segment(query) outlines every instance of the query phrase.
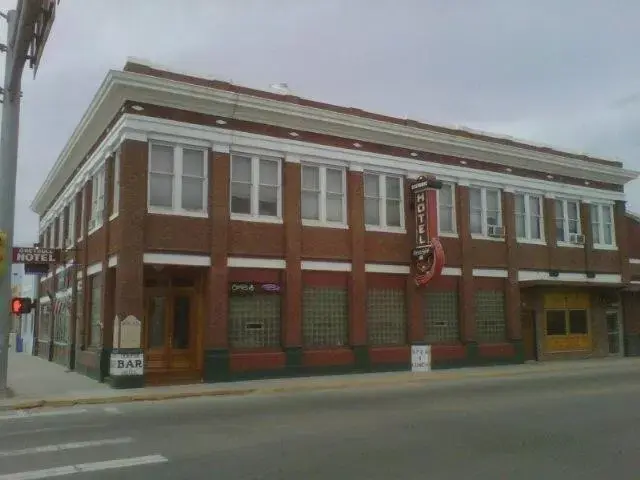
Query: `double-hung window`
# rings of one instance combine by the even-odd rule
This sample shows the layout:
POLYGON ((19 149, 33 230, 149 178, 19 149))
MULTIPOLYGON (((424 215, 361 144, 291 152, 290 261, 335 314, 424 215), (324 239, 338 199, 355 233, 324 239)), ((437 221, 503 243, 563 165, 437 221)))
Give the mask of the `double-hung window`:
POLYGON ((303 165, 301 171, 301 215, 304 223, 316 223, 342 225, 346 223, 345 169, 337 167, 325 167, 309 165, 303 165))
POLYGON ((81 240, 83 237, 85 228, 86 210, 86 193, 84 188, 81 188, 79 194, 80 192, 80 216, 79 235, 78 240, 81 240))
POLYGON ((364 178, 365 220, 365 226, 370 227, 384 229, 399 230, 404 228, 404 200, 402 184, 402 178, 399 176, 383 174, 365 173, 364 178))
POLYGON ((231 161, 230 210, 233 217, 240 219, 255 219, 274 220, 282 218, 281 165, 281 160, 277 158, 237 154, 232 154, 231 161))
POLYGON ((103 223, 105 200, 105 170, 103 166, 92 178, 92 194, 91 213, 89 230, 91 231, 100 228, 103 223))
POLYGON ((543 212, 543 197, 539 195, 535 195, 527 193, 515 193, 514 200, 516 235, 517 240, 523 240, 542 241, 544 237, 543 212))
POLYGON ((68 217, 67 221, 68 223, 67 232, 68 230, 67 237, 68 242, 69 240, 69 245, 73 245, 75 241, 76 214, 76 199, 75 194, 69 203, 68 212, 68 217))
POLYGON ((112 184, 113 188, 112 193, 112 200, 111 217, 115 217, 119 211, 120 189, 120 167, 121 159, 120 152, 116 151, 114 159, 113 178, 112 184))
POLYGON ((455 189, 454 184, 443 184, 441 189, 437 190, 438 217, 439 231, 440 234, 456 234, 457 230, 455 204, 455 189))
POLYGON ((60 248, 64 248, 65 240, 65 235, 64 237, 65 229, 65 209, 63 208, 58 220, 57 228, 58 228, 57 232, 58 236, 57 247, 60 248))
POLYGON ((594 203, 590 205, 590 218, 592 233, 594 247, 599 247, 603 248, 615 246, 615 240, 613 206, 606 204, 600 204, 594 203))
POLYGON ((502 215, 501 194, 500 190, 491 188, 479 187, 469 187, 469 194, 470 230, 471 235, 487 237, 491 235, 494 227, 502 227, 502 215))
POLYGON ((201 216, 206 216, 207 212, 208 185, 207 176, 207 151, 203 149, 151 143, 149 153, 149 181, 148 204, 150 213, 166 213, 201 216))
POLYGON ((556 199, 555 205, 557 241, 564 243, 579 243, 576 238, 581 235, 580 203, 576 200, 560 199, 556 199))

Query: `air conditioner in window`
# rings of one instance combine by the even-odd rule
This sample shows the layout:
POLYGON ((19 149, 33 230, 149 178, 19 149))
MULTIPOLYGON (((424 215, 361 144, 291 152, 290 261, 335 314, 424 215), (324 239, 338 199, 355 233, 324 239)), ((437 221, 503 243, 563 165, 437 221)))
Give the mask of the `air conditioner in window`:
POLYGON ((581 234, 573 233, 569 233, 569 243, 581 245, 584 245, 585 241, 585 236, 581 234))
POLYGON ((503 226, 493 225, 489 225, 488 228, 488 235, 489 237, 500 238, 504 237, 505 233, 505 230, 503 226))

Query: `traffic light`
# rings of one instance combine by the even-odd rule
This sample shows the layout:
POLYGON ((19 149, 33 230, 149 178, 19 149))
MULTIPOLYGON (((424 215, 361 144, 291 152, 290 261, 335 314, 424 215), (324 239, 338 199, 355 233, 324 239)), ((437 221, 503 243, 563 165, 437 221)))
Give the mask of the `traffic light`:
POLYGON ((35 306, 35 302, 31 298, 21 297, 15 297, 11 299, 11 314, 18 315, 27 314, 31 312, 35 306))
POLYGON ((8 257, 7 248, 7 235, 4 231, 0 231, 0 277, 5 273, 7 266, 7 255, 8 257))

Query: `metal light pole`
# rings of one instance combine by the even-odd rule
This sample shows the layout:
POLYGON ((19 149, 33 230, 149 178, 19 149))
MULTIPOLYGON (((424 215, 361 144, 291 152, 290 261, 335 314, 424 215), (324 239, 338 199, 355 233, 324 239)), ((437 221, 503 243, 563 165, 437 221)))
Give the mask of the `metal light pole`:
MULTIPOLYGON (((19 0, 16 10, 10 10, 4 17, 8 24, 7 44, 1 49, 6 53, 2 109, 2 118, 0 144, 0 230, 6 233, 8 246, 12 247, 14 236, 15 204, 21 91, 21 81, 27 59, 36 72, 55 14, 56 0, 19 0)), ((0 276, 0 397, 7 395, 9 391, 7 383, 9 335, 11 323, 10 305, 11 297, 11 257, 9 257, 5 274, 0 276)))

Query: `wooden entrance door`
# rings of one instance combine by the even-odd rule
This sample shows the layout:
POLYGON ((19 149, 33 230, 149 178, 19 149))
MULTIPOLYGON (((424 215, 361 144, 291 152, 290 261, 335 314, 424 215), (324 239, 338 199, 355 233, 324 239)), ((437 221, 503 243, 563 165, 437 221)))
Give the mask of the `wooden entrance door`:
POLYGON ((180 288, 168 287, 151 287, 146 289, 145 302, 146 319, 144 323, 147 366, 149 373, 165 373, 194 372, 197 368, 197 294, 195 288, 180 288))
POLYGON ((522 334, 525 361, 537 360, 536 332, 535 317, 535 311, 531 310, 524 310, 521 312, 522 334))

